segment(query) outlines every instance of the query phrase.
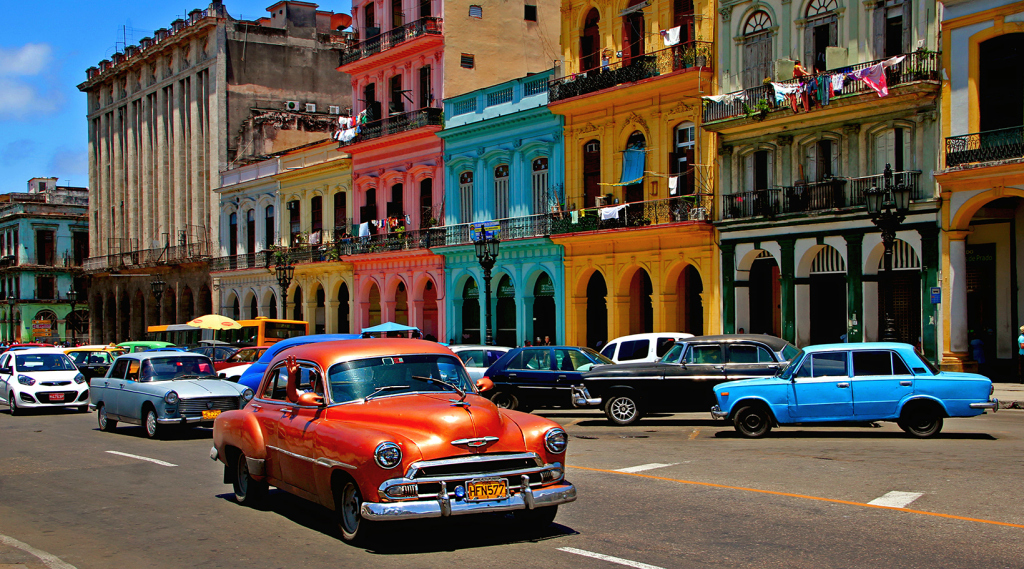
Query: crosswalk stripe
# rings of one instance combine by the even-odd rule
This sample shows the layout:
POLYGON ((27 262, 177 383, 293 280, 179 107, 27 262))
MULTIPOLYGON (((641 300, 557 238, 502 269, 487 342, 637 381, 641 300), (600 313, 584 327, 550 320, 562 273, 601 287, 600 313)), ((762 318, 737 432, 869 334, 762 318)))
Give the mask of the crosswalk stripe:
POLYGON ((884 495, 867 503, 871 505, 898 508, 903 508, 905 507, 923 495, 923 493, 913 492, 890 491, 884 495))
POLYGON ((664 569, 660 567, 648 564, 611 556, 570 547, 562 547, 557 550, 570 553, 621 565, 638 569, 664 569))
POLYGON ((676 465, 677 463, 666 464, 660 463, 651 463, 647 464, 620 469, 616 470, 617 472, 628 473, 635 473, 654 469, 667 467, 676 465))

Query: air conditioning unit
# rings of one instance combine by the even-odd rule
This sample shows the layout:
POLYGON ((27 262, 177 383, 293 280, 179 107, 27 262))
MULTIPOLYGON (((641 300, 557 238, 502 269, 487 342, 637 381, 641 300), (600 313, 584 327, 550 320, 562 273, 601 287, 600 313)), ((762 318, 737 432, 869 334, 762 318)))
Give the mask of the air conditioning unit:
POLYGON ((285 105, 286 110, 293 111, 298 111, 300 107, 300 102, 298 101, 287 101, 285 105))
POLYGON ((314 103, 306 103, 305 106, 305 110, 306 112, 315 113, 316 111, 316 104, 314 103))
POLYGON ((328 107, 329 111, 329 114, 336 115, 340 115, 340 106, 330 106, 328 107))

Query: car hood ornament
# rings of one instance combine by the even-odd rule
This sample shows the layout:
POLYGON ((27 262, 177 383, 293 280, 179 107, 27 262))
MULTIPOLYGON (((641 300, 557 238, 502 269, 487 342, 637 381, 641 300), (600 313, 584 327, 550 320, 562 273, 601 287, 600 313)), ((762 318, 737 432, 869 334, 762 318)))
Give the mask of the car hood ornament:
POLYGON ((451 441, 451 444, 455 446, 465 445, 471 448, 479 448, 495 442, 499 440, 499 438, 495 436, 485 436, 483 437, 459 439, 451 441))

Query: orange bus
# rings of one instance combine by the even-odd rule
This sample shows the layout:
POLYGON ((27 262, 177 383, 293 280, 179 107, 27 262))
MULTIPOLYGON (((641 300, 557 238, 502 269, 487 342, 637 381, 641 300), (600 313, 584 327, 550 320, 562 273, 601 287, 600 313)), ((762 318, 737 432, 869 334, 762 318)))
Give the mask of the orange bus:
POLYGON ((147 340, 170 342, 176 346, 193 347, 200 345, 202 340, 214 340, 237 346, 267 346, 287 338, 308 335, 308 323, 304 321, 265 318, 259 317, 251 320, 237 320, 243 328, 230 330, 215 330, 202 329, 184 324, 161 325, 151 326, 147 329, 147 340))

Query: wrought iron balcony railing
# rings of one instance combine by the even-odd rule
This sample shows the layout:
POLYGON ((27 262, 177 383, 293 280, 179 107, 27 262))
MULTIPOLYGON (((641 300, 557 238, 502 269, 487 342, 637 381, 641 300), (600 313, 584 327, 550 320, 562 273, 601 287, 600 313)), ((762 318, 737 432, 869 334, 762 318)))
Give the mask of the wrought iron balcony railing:
POLYGON ((946 138, 946 167, 951 168, 965 164, 998 161, 1018 158, 1024 158, 1024 126, 1013 127, 946 138))
POLYGON ((693 221, 710 221, 712 214, 713 195, 709 193, 701 193, 648 201, 634 202, 603 207, 585 209, 578 212, 566 212, 552 215, 550 231, 551 235, 623 228, 633 228, 662 225, 693 221), (621 207, 616 213, 609 209, 621 207))
POLYGON ((360 131, 354 139, 340 143, 341 147, 349 145, 427 126, 443 126, 443 109, 428 107, 414 111, 394 114, 381 120, 369 122, 361 126, 360 131))
MULTIPOLYGON (((836 178, 816 183, 786 186, 723 195, 723 220, 762 217, 772 218, 777 215, 826 211, 865 206, 866 191, 873 186, 882 188, 884 184, 883 175, 878 175, 851 178, 836 178)), ((905 184, 911 187, 911 200, 916 201, 930 197, 924 195, 919 183, 921 171, 894 171, 893 184, 905 184)))
MULTIPOLYGON (((777 101, 774 89, 770 83, 732 93, 724 101, 716 102, 705 98, 703 102, 703 119, 705 123, 744 116, 751 117, 757 116, 764 117, 773 112, 790 108, 788 103, 777 101)), ((919 81, 937 81, 939 77, 940 52, 919 51, 906 54, 906 60, 885 69, 887 84, 890 90, 896 86, 919 81)), ((885 60, 875 60, 817 74, 778 82, 785 85, 794 85, 808 82, 811 78, 829 80, 832 75, 849 73, 878 64, 885 60)), ((875 92, 864 81, 846 80, 840 93, 832 98, 875 92)))
POLYGON ((402 43, 414 38, 426 35, 435 35, 440 36, 442 32, 442 19, 435 17, 425 17, 400 27, 387 31, 358 43, 341 53, 340 64, 343 66, 378 53, 386 51, 402 43))
POLYGON ((112 253, 86 259, 83 268, 86 272, 118 268, 135 268, 181 262, 201 261, 209 258, 209 248, 206 242, 195 242, 176 246, 112 253))
POLYGON ((550 81, 548 85, 549 89, 549 101, 553 102, 592 93, 623 84, 634 82, 679 70, 710 66, 713 54, 713 44, 709 42, 693 41, 631 58, 628 64, 623 65, 621 61, 598 68, 588 70, 550 81))
MULTIPOLYGON (((551 214, 538 214, 529 216, 501 219, 497 220, 500 227, 499 237, 502 241, 546 236, 550 234, 550 228, 551 214)), ((435 232, 436 237, 433 241, 433 246, 453 246, 471 244, 470 229, 471 223, 458 224, 443 226, 430 230, 435 232)))

